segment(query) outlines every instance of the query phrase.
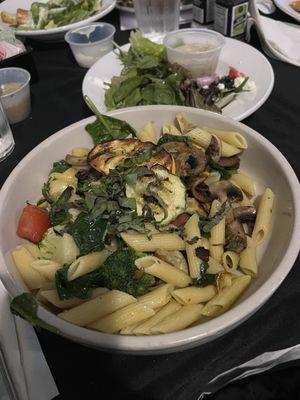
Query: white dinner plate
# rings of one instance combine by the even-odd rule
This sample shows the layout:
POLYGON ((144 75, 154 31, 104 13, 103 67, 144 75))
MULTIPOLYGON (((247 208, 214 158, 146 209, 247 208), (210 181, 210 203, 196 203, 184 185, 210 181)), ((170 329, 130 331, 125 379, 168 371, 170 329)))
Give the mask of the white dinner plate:
MULTIPOLYGON (((47 41, 54 41, 63 39, 64 36, 67 31, 76 28, 78 28, 87 24, 98 20, 113 10, 116 4, 116 0, 103 0, 101 9, 96 13, 88 18, 72 24, 70 24, 56 28, 45 30, 46 29, 34 30, 15 30, 17 36, 22 37, 28 37, 40 40, 47 41)), ((35 0, 4 0, 0 5, 0 12, 4 11, 15 14, 17 9, 17 8, 30 9, 31 5, 35 0)), ((0 18, 0 28, 9 26, 1 22, 0 18)), ((45 3, 49 0, 39 0, 39 2, 45 3)))
POLYGON ((290 16, 299 22, 300 22, 300 12, 295 11, 290 5, 290 3, 294 0, 274 0, 275 3, 278 8, 286 14, 290 16))
MULTIPOLYGON (((256 90, 252 92, 243 92, 238 94, 235 100, 223 109, 223 115, 227 116, 239 121, 247 117, 256 111, 268 98, 272 90, 274 82, 274 75, 273 70, 270 64, 263 54, 251 46, 243 42, 234 39, 226 38, 226 43, 221 53, 220 60, 217 67, 217 73, 220 75, 227 75, 229 66, 231 66, 243 72, 256 82, 256 90)), ((107 112, 104 100, 105 90, 105 83, 110 82, 113 76, 117 76, 121 74, 122 65, 117 56, 117 51, 112 51, 97 61, 88 71, 83 81, 82 90, 84 96, 87 95, 101 112, 107 112)), ((129 44, 121 47, 128 50, 129 44)))
MULTIPOLYGON (((117 3, 115 7, 121 11, 127 12, 134 13, 134 9, 133 7, 129 7, 123 6, 117 3)), ((189 5, 181 5, 180 8, 181 11, 191 10, 192 8, 192 4, 187 4, 189 5)))

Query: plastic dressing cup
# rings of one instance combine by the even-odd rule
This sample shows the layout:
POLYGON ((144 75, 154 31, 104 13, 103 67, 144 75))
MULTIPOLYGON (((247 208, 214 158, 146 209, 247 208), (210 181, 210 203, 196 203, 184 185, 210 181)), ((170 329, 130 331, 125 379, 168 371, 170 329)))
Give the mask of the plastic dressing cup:
POLYGON ((113 50, 113 38, 116 30, 114 26, 110 24, 102 22, 97 23, 93 23, 83 27, 68 31, 65 36, 65 41, 69 44, 73 54, 79 66, 86 68, 90 67, 101 57, 113 50))
POLYGON ((188 70, 193 78, 209 75, 215 72, 221 51, 225 43, 225 38, 220 34, 212 30, 192 28, 190 29, 177 30, 167 34, 164 39, 163 42, 167 50, 168 59, 170 63, 176 63, 188 70))
POLYGON ((27 118, 31 111, 31 106, 30 87, 29 83, 31 78, 30 74, 26 69, 12 67, 10 68, 6 68, 0 69, 0 95, 3 108, 7 116, 9 123, 12 124, 19 122, 27 118))

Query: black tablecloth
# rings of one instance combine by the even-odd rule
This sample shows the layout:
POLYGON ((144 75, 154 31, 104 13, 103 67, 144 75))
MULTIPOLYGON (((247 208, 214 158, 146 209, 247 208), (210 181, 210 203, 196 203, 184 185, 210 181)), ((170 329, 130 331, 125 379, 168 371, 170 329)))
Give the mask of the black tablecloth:
MULTIPOLYGON (((133 356, 112 354, 89 349, 43 330, 37 333, 43 350, 61 395, 56 399, 95 399, 93 398, 140 400, 188 400, 196 399, 210 379, 224 370, 224 366, 231 368, 264 352, 277 350, 300 343, 300 321, 298 307, 300 303, 300 263, 299 258, 289 275, 269 301, 253 316, 240 326, 224 336, 204 346, 173 354, 157 356, 133 356)), ((31 86, 32 98, 32 115, 26 120, 11 127, 17 144, 11 156, 0 164, 0 184, 1 186, 11 171, 24 156, 35 146, 54 132, 74 122, 91 115, 82 98, 81 86, 86 70, 78 67, 66 43, 47 44, 30 41, 34 50, 33 54, 40 80, 31 86)), ((300 113, 299 90, 299 69, 291 65, 270 59, 275 73, 275 84, 272 94, 261 108, 243 122, 261 133, 273 143, 286 157, 298 175, 300 170, 299 153, 300 113)), ((232 384, 215 394, 207 397, 211 399, 284 399, 299 398, 300 381, 300 362, 283 366, 278 370, 273 371, 232 384)), ((118 30, 114 39, 120 44, 127 42, 129 33, 118 30)), ((119 12, 115 11, 105 17, 106 21, 117 24, 119 12)), ((251 44, 260 49, 255 33, 251 44)), ((279 12, 275 17, 283 17, 279 12)))

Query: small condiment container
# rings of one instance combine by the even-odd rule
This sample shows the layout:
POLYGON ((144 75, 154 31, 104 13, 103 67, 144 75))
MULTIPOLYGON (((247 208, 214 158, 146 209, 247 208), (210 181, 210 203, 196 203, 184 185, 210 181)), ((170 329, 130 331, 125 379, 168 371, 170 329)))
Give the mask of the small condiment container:
POLYGON ((86 26, 69 31, 65 34, 65 41, 69 44, 73 54, 79 66, 86 68, 90 67, 101 57, 113 50, 113 38, 116 30, 114 26, 110 24, 102 22, 97 23, 92 23, 86 26))
POLYGON ((193 78, 210 75, 214 73, 216 69, 222 48, 225 43, 225 38, 221 34, 211 30, 205 29, 191 28, 171 32, 166 35, 162 43, 166 46, 168 59, 171 64, 176 63, 188 70, 193 78))
POLYGON ((13 124, 21 121, 27 118, 31 111, 30 81, 31 77, 30 73, 26 70, 21 68, 12 67, 10 68, 4 68, 0 69, 0 95, 2 104, 10 124, 13 124))

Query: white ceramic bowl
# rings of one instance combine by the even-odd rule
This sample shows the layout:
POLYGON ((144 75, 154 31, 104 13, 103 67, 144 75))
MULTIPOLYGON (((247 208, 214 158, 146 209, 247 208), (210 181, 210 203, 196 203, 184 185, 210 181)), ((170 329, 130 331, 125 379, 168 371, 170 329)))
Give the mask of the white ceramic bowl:
MULTIPOLYGON (((16 30, 15 32, 18 37, 28 37, 33 38, 37 40, 44 41, 56 41, 63 40, 65 34, 68 30, 78 28, 85 25, 98 20, 102 18, 106 15, 113 10, 116 4, 116 0, 103 0, 102 6, 100 10, 93 15, 83 20, 67 25, 47 30, 43 29, 31 30, 16 30)), ((30 9, 31 5, 35 0, 4 0, 0 5, 0 12, 4 11, 15 14, 17 9, 17 8, 30 9)), ((7 24, 2 23, 0 18, 0 29, 2 24, 2 26, 7 27, 7 24)), ((49 0, 38 0, 41 2, 46 2, 49 0)))
MULTIPOLYGON (((203 344, 224 334, 242 322, 262 306, 279 286, 292 267, 299 251, 300 244, 297 234, 300 228, 300 193, 298 181, 291 167, 281 153, 266 139, 255 131, 240 123, 216 114, 191 108, 167 106, 146 106, 123 109, 109 114, 127 121, 138 130, 148 121, 153 120, 158 131, 164 122, 172 120, 180 110, 191 123, 227 130, 235 130, 241 132, 247 140, 249 147, 242 156, 241 169, 250 174, 256 181, 258 193, 262 193, 263 189, 268 186, 274 191, 276 199, 273 217, 273 226, 268 240, 259 250, 259 276, 250 286, 234 307, 223 315, 194 327, 174 333, 147 337, 137 337, 103 334, 73 325, 60 319, 39 305, 38 314, 43 320, 57 328, 63 336, 91 347, 138 354, 161 353, 177 351, 203 344)), ((85 125, 93 120, 92 117, 73 124, 48 138, 29 153, 12 172, 0 192, 0 273, 4 284, 11 296, 16 296, 26 290, 10 258, 9 252, 18 244, 22 242, 15 233, 19 216, 26 200, 34 200, 40 196, 41 188, 54 161, 62 159, 71 148, 78 146, 92 146, 92 141, 84 129, 85 125)))

